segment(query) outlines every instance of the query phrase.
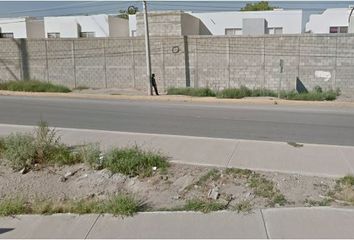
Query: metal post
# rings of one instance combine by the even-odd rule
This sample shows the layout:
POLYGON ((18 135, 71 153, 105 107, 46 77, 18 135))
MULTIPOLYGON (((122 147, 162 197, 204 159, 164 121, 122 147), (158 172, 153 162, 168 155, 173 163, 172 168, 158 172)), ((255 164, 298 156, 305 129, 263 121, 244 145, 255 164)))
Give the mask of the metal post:
POLYGON ((104 79, 104 83, 106 89, 107 87, 107 71, 106 56, 106 40, 103 40, 103 67, 104 79))
POLYGON ((284 63, 283 59, 280 59, 280 75, 278 89, 278 98, 280 98, 281 85, 282 77, 284 63))
POLYGON ((152 91, 151 76, 151 63, 150 48, 149 35, 148 22, 147 9, 146 2, 147 1, 143 0, 144 19, 145 29, 145 38, 146 56, 147 71, 148 83, 148 87, 149 85, 148 94, 151 95, 152 95, 152 91))
POLYGON ((76 72, 76 68, 75 53, 75 43, 73 39, 72 44, 72 60, 74 76, 74 86, 76 89, 77 85, 76 72))
POLYGON ((45 52, 46 68, 46 78, 47 82, 51 81, 49 79, 49 71, 48 56, 48 43, 47 41, 49 40, 44 40, 45 42, 45 52))

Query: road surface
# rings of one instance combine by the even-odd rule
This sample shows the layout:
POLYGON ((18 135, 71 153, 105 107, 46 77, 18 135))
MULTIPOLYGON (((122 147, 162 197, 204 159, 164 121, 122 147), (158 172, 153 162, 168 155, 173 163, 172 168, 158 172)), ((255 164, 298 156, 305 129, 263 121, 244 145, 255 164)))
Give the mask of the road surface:
POLYGON ((47 121, 52 126, 74 128, 109 130, 132 132, 166 134, 238 139, 310 143, 354 146, 354 108, 339 109, 308 106, 301 107, 276 105, 272 106, 239 105, 223 104, 183 103, 171 102, 115 100, 104 100, 57 98, 28 97, 0 96, 0 123, 7 124, 35 125, 41 120, 47 121))

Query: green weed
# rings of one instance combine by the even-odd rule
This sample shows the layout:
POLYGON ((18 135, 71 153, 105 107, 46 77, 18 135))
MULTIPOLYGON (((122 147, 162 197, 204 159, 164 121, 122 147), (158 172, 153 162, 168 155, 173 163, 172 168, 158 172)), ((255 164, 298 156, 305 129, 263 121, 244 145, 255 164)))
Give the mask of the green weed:
POLYGON ((72 91, 70 89, 66 87, 61 85, 57 85, 50 83, 33 80, 22 80, 20 81, 9 81, 4 83, 0 83, 0 90, 16 91, 37 92, 62 92, 67 93, 72 91))
POLYGON ((226 205, 218 202, 210 201, 206 201, 195 199, 192 200, 188 200, 184 207, 181 209, 188 211, 199 211, 204 213, 208 213, 214 211, 218 211, 226 209, 226 205))
POLYGON ((160 169, 164 169, 168 167, 167 157, 163 156, 160 154, 149 151, 144 151, 136 147, 131 147, 129 148, 113 149, 105 155, 105 158, 103 163, 103 167, 108 169, 114 173, 121 173, 130 176, 136 176, 147 177, 152 175, 153 171, 153 167, 160 169))

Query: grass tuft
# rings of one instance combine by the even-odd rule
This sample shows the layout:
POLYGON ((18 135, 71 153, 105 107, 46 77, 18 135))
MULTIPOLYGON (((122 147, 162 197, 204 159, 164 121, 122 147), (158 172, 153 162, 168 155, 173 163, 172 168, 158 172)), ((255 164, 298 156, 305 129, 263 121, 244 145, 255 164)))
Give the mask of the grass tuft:
POLYGON ((247 181, 250 187, 252 188, 255 195, 265 198, 269 200, 269 205, 272 206, 278 204, 281 206, 286 205, 287 201, 284 195, 275 187, 273 182, 267 179, 259 174, 255 173, 253 173, 248 179, 247 181))
POLYGON ((207 201, 196 199, 192 199, 194 200, 188 200, 186 204, 184 205, 183 209, 187 211, 199 211, 204 213, 208 213, 214 211, 218 211, 226 209, 226 205, 218 202, 211 201, 207 201))
POLYGON ((140 211, 144 210, 146 206, 143 203, 128 195, 118 195, 114 196, 108 200, 103 201, 93 200, 81 200, 73 201, 56 202, 45 200, 37 200, 32 202, 26 203, 21 198, 15 199, 8 199, 0 201, 0 216, 7 216, 23 214, 42 214, 47 215, 59 213, 91 214, 92 213, 110 213, 116 216, 131 216, 140 211))
POLYGON ((330 206, 332 201, 331 199, 324 199, 320 201, 315 200, 305 199, 304 203, 309 205, 310 206, 330 206))
POLYGON ((194 185, 202 186, 200 185, 202 185, 210 179, 213 181, 217 181, 220 178, 221 174, 219 170, 217 169, 212 169, 208 171, 205 175, 201 176, 198 180, 194 185))
POLYGON ((94 144, 88 144, 83 146, 78 149, 78 153, 81 160, 86 163, 92 168, 98 170, 103 168, 103 155, 101 154, 100 147, 98 143, 94 144))
POLYGON ((28 212, 28 208, 27 210, 26 204, 22 199, 18 198, 14 199, 7 199, 0 201, 0 216, 8 216, 22 214, 27 214, 28 212))
POLYGON ((72 91, 70 89, 66 87, 61 85, 57 85, 50 83, 33 80, 25 80, 23 81, 10 81, 2 83, 0 83, 0 90, 16 91, 37 92, 60 92, 67 93, 72 91))
POLYGON ((232 175, 234 177, 239 177, 246 178, 250 177, 253 173, 254 172, 248 169, 229 168, 228 168, 226 169, 225 170, 225 174, 230 175, 232 175))
POLYGON ((153 171, 153 167, 163 170, 168 167, 167 157, 161 155, 150 151, 146 151, 142 150, 137 147, 132 147, 128 148, 114 149, 107 153, 103 163, 103 167, 109 170, 114 173, 121 173, 130 176, 134 176, 147 177, 152 175, 153 171))
MULTIPOLYGON (((218 92, 213 91, 209 88, 169 88, 167 92, 168 95, 183 95, 201 97, 207 97, 207 96, 220 98, 224 98, 239 99, 247 97, 262 97, 260 96, 269 97, 278 97, 278 92, 269 89, 261 88, 251 89, 245 86, 241 86, 240 88, 230 88, 224 89, 218 92)), ((300 93, 294 90, 290 91, 281 91, 280 98, 290 100, 316 101, 331 101, 336 99, 340 94, 340 89, 323 91, 321 87, 317 86, 311 91, 300 93)))
POLYGON ((294 90, 292 91, 282 91, 280 95, 281 99, 293 100, 312 101, 332 101, 336 99, 339 94, 340 93, 332 90, 324 91, 315 90, 307 92, 301 93, 299 93, 294 90))
POLYGON ((76 87, 72 90, 78 90, 79 91, 89 89, 89 87, 82 85, 76 87))
POLYGON ((199 97, 212 97, 216 96, 216 93, 212 90, 209 88, 169 88, 167 91, 167 95, 183 95, 199 97))
POLYGON ((235 210, 239 213, 241 212, 250 213, 252 210, 252 203, 251 205, 250 201, 244 200, 246 201, 242 201, 235 205, 234 210, 235 210))
POLYGON ((110 213, 116 216, 116 215, 127 216, 131 216, 140 211, 144 210, 145 206, 145 204, 140 201, 138 201, 134 198, 128 195, 118 195, 120 196, 116 196, 109 200, 109 202, 105 204, 103 208, 104 209, 103 211, 107 213, 110 213))

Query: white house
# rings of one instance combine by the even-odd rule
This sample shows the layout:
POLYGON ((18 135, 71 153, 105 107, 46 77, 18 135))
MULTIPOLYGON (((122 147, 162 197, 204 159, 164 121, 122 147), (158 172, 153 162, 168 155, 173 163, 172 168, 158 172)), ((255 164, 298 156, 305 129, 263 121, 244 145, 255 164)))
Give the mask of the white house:
POLYGON ((272 34, 299 34, 303 32, 302 15, 302 10, 288 10, 277 9, 270 11, 244 11, 222 12, 215 12, 195 13, 191 12, 190 14, 200 19, 213 35, 242 35, 243 23, 244 19, 262 19, 266 20, 267 24, 267 33, 272 34))
POLYGON ((310 15, 309 21, 306 25, 306 32, 315 33, 348 33, 348 20, 351 9, 350 7, 346 8, 337 8, 327 9, 321 14, 314 14, 310 15))
POLYGON ((68 38, 91 37, 112 37, 127 36, 129 35, 128 28, 128 20, 104 14, 99 15, 81 16, 71 16, 49 17, 44 17, 45 38, 68 38))
POLYGON ((44 32, 43 21, 39 20, 34 19, 36 18, 26 17, 21 17, 17 18, 0 18, 0 37, 3 38, 40 38, 44 37, 44 32))

